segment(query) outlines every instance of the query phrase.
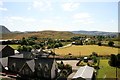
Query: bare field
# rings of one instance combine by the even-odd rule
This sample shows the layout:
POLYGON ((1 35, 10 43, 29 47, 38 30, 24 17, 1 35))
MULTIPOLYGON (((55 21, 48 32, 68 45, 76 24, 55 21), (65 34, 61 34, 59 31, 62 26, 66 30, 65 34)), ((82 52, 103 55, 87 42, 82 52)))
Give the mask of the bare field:
POLYGON ((62 56, 67 55, 70 53, 74 56, 84 56, 89 55, 93 52, 99 53, 97 54, 100 55, 107 55, 114 54, 118 54, 118 48, 109 47, 105 46, 92 45, 88 45, 78 46, 72 45, 71 47, 63 48, 55 49, 55 53, 60 55, 64 55, 62 56))

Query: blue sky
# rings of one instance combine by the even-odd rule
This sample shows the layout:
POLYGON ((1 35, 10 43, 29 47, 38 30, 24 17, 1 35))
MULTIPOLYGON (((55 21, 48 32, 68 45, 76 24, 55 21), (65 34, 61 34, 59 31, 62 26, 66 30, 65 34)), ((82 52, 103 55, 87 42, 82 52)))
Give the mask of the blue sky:
POLYGON ((88 2, 83 2, 79 0, 64 0, 66 1, 60 0, 29 0, 25 2, 23 1, 19 2, 11 1, 0 1, 0 24, 5 26, 12 31, 38 31, 47 30, 66 31, 76 31, 80 30, 95 31, 102 31, 117 32, 118 30, 118 2, 107 2, 109 1, 103 2, 105 1, 99 2, 90 1, 88 2))

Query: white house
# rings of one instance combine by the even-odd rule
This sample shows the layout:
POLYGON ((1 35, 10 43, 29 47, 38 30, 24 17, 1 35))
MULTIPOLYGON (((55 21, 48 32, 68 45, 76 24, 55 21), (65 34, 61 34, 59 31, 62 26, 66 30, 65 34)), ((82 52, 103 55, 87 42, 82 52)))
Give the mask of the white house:
POLYGON ((79 80, 77 79, 84 80, 92 80, 94 71, 94 68, 92 67, 90 67, 86 65, 87 66, 80 67, 73 77, 72 80, 79 80))

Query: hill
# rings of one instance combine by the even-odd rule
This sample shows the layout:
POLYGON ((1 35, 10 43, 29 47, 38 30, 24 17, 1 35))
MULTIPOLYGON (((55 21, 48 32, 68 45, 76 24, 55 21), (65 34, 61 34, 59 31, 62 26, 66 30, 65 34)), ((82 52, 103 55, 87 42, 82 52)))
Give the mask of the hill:
POLYGON ((14 32, 10 34, 3 34, 2 38, 5 39, 21 39, 23 37, 28 37, 35 36, 39 38, 48 38, 61 39, 69 39, 74 36, 85 36, 80 34, 75 34, 71 32, 65 31, 40 31, 38 32, 21 32, 17 33, 15 32, 14 34, 14 32))
POLYGON ((72 31, 72 33, 76 34, 80 34, 93 35, 108 35, 112 36, 117 35, 117 32, 109 32, 97 31, 87 31, 81 30, 79 31, 72 31))
POLYGON ((2 25, 0 25, 0 33, 4 34, 9 33, 11 33, 11 31, 4 26, 2 25))

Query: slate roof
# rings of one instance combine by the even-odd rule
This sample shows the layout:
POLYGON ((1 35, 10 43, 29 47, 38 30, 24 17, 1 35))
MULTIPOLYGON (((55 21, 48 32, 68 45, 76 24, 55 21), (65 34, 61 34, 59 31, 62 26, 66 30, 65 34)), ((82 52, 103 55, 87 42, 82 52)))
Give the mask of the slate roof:
POLYGON ((24 58, 23 54, 15 54, 17 55, 8 56, 11 57, 20 58, 24 58))
POLYGON ((26 62, 32 71, 33 73, 35 70, 35 61, 33 60, 28 61, 26 62))
POLYGON ((22 52, 22 53, 11 56, 9 57, 21 58, 31 59, 31 55, 33 58, 34 55, 30 52, 22 52))
POLYGON ((53 65, 54 59, 42 58, 38 59, 34 59, 26 61, 26 62, 22 67, 20 70, 21 71, 24 67, 26 63, 30 68, 32 71, 33 73, 35 71, 35 67, 38 67, 39 63, 42 65, 43 68, 45 64, 46 65, 47 64, 49 68, 50 69, 51 69, 53 65))
POLYGON ((87 79, 90 80, 92 78, 94 69, 93 67, 90 67, 86 65, 87 66, 80 67, 73 77, 73 79, 79 78, 83 78, 87 80, 87 79))
POLYGON ((8 59, 8 63, 9 67, 8 65, 9 69, 11 64, 12 65, 14 63, 16 63, 16 68, 18 68, 18 72, 26 62, 27 61, 32 60, 30 59, 23 58, 17 57, 9 57, 8 59))
POLYGON ((46 65, 47 64, 50 69, 52 68, 54 61, 54 59, 50 58, 38 58, 40 59, 35 59, 36 68, 40 62, 41 65, 46 65))
POLYGON ((0 58, 0 62, 4 68, 5 67, 8 66, 8 57, 3 57, 5 58, 0 58))
POLYGON ((0 51, 3 51, 1 50, 7 46, 8 45, 0 45, 0 51))

